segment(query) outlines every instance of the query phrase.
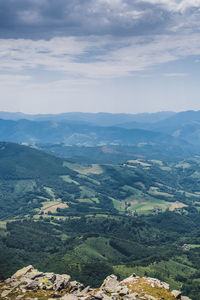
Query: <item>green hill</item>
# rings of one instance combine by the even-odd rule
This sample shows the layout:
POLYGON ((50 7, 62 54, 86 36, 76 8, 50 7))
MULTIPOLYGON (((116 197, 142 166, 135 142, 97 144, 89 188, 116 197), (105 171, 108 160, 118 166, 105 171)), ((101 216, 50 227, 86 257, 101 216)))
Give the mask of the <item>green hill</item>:
POLYGON ((198 174, 200 174, 200 162, 199 158, 185 160, 177 162, 165 162, 156 160, 134 159, 126 161, 122 164, 93 164, 73 163, 53 156, 32 148, 11 143, 0 143, 0 218, 5 219, 20 218, 26 216, 34 216, 35 218, 46 217, 50 215, 57 218, 71 216, 83 216, 89 214, 123 214, 128 215, 156 213, 168 209, 172 211, 176 210, 182 213, 186 213, 190 209, 199 210, 200 194, 198 174))
POLYGON ((94 164, 71 162, 25 146, 5 142, 0 145, 0 277, 5 278, 24 265, 32 263, 36 267, 40 267, 46 271, 60 273, 69 273, 73 278, 94 286, 100 283, 107 274, 114 273, 123 279, 135 271, 139 274, 158 278, 170 283, 172 287, 178 289, 182 288, 185 294, 190 295, 192 299, 198 300, 199 283, 200 219, 199 221, 200 194, 199 185, 200 161, 199 157, 171 162, 141 158, 125 160, 120 164, 94 164))

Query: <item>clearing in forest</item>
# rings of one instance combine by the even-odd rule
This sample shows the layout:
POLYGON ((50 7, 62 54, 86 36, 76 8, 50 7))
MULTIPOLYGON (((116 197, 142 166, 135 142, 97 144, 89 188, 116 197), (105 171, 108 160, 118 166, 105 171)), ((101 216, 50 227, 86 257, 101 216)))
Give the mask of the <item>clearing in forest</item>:
POLYGON ((76 169, 74 170, 80 173, 85 175, 90 174, 102 174, 103 172, 103 170, 101 166, 97 164, 92 164, 92 165, 88 167, 90 168, 80 169, 76 169))
POLYGON ((54 213, 57 211, 57 208, 64 209, 64 208, 68 208, 68 205, 65 203, 60 202, 60 200, 56 200, 58 201, 50 201, 42 202, 43 207, 41 209, 42 213, 43 211, 45 215, 46 214, 49 212, 54 213))

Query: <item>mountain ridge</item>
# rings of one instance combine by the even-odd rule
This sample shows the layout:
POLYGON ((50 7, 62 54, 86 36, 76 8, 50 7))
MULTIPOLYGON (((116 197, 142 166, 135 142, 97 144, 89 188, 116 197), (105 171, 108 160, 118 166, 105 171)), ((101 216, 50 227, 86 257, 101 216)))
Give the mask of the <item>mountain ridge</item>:
POLYGON ((116 300, 154 300, 158 299, 169 300, 174 300, 178 299, 183 300, 192 300, 188 297, 182 296, 181 292, 176 290, 170 291, 168 284, 155 278, 143 277, 139 277, 135 274, 133 274, 129 277, 119 281, 115 275, 111 275, 107 276, 99 288, 90 288, 90 286, 85 287, 80 283, 76 281, 70 281, 70 276, 65 274, 61 275, 52 273, 44 273, 37 270, 31 265, 30 265, 19 270, 14 274, 3 282, 0 282, 0 292, 2 299, 34 299, 42 299, 44 300, 56 298, 62 300, 72 300, 85 299, 89 300, 102 299, 107 300, 111 299, 116 300))
POLYGON ((124 113, 109 113, 105 112, 91 113, 75 112, 71 112, 52 114, 27 114, 19 112, 10 112, 0 111, 0 118, 8 120, 16 120, 25 119, 35 121, 81 121, 89 124, 101 126, 113 126, 119 123, 122 123, 126 121, 135 121, 142 122, 147 119, 150 122, 154 122, 154 120, 161 120, 166 118, 177 113, 169 111, 163 111, 155 113, 140 113, 136 114, 124 113))
POLYGON ((119 127, 112 127, 114 126, 105 127, 88 124, 83 124, 75 122, 63 122, 41 121, 37 122, 23 119, 15 121, 13 120, 6 120, 0 119, 0 125, 1 129, 0 136, 0 140, 3 141, 34 144, 37 143, 64 143, 70 145, 87 145, 87 146, 103 144, 123 144, 127 145, 143 143, 163 142, 173 144, 189 144, 182 139, 179 139, 168 134, 137 128, 138 129, 127 129, 119 127))

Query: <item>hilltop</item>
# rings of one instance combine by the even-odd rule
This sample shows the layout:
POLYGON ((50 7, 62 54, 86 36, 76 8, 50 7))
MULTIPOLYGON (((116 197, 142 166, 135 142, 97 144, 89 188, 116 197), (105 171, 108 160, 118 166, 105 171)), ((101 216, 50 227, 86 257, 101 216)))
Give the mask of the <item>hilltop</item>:
POLYGON ((105 299, 106 300, 110 299, 117 300, 160 300, 158 299, 167 300, 174 300, 178 299, 183 300, 190 300, 190 298, 182 296, 180 292, 176 290, 170 291, 168 284, 157 279, 145 277, 141 278, 134 274, 127 278, 121 281, 118 281, 116 275, 110 275, 105 279, 100 287, 90 288, 90 286, 84 287, 84 285, 76 281, 70 281, 70 275, 62 275, 51 273, 44 273, 35 269, 30 265, 17 271, 13 276, 0 283, 0 294, 2 299, 35 299, 42 300, 49 299, 74 300, 78 299, 91 300, 105 299))

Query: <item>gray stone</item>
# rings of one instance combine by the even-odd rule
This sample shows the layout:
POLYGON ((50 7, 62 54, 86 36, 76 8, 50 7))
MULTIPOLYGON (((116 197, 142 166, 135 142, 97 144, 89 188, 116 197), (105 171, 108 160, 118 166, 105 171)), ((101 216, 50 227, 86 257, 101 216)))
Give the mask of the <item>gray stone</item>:
POLYGON ((174 290, 171 292, 173 296, 177 299, 181 299, 181 292, 176 290, 174 290))
MULTIPOLYGON (((103 293, 99 291, 97 293, 93 295, 95 299, 103 299, 103 293)), ((92 298, 93 298, 93 297, 92 296, 92 298)))
POLYGON ((70 292, 81 291, 85 288, 84 287, 83 284, 80 283, 76 281, 71 281, 69 284, 70 288, 70 292))
POLYGON ((21 281, 12 281, 10 284, 11 287, 14 288, 18 287, 21 283, 21 281))
POLYGON ((44 277, 46 278, 53 283, 55 281, 56 277, 57 276, 53 273, 44 273, 44 277))
POLYGON ((118 293, 112 293, 111 295, 111 299, 116 300, 120 299, 120 297, 118 293))
MULTIPOLYGON (((156 287, 163 288, 167 290, 169 290, 169 284, 165 283, 166 282, 161 282, 161 281, 155 278, 146 278, 149 285, 150 284, 152 288, 156 287)), ((145 278, 144 276, 143 278, 145 278)))
POLYGON ((25 275, 29 272, 35 269, 32 267, 34 266, 30 265, 28 266, 23 268, 17 271, 11 278, 17 278, 21 277, 25 275))
POLYGON ((4 281, 7 285, 8 284, 13 281, 12 280, 11 278, 10 278, 9 278, 4 281))
POLYGON ((119 281, 118 281, 116 276, 115 275, 111 275, 107 277, 104 281, 101 287, 104 290, 109 293, 112 293, 117 291, 117 288, 119 284, 119 281))
POLYGON ((32 280, 36 279, 36 278, 44 276, 44 273, 42 272, 40 272, 36 270, 35 270, 31 272, 27 274, 26 273, 26 277, 32 280))
POLYGON ((119 292, 119 294, 120 296, 124 296, 128 294, 129 292, 129 290, 127 286, 126 286, 122 287, 122 288, 119 292))
POLYGON ((128 295, 123 296, 122 299, 125 300, 133 300, 138 299, 137 296, 138 298, 138 293, 134 292, 135 293, 132 293, 128 295))
POLYGON ((1 294, 2 299, 3 298, 7 296, 8 294, 9 296, 9 293, 13 290, 4 290, 1 294))
POLYGON ((186 296, 181 296, 181 300, 190 300, 192 299, 186 296))
POLYGON ((158 299, 150 295, 147 294, 143 295, 147 298, 145 299, 152 300, 156 300, 158 299))
POLYGON ((72 276, 65 274, 60 275, 66 280, 64 281, 68 281, 66 282, 70 281, 71 277, 72 276))
POLYGON ((85 287, 82 291, 82 293, 87 293, 91 290, 90 287, 91 286, 89 286, 85 287))
POLYGON ((56 278, 54 282, 54 286, 55 290, 59 291, 60 290, 66 288, 68 285, 69 287, 69 281, 70 277, 68 275, 68 277, 60 275, 56 275, 56 278))
POLYGON ((134 283, 138 282, 138 277, 135 277, 131 276, 127 278, 120 282, 120 284, 129 283, 134 283))
POLYGON ((103 298, 101 299, 108 300, 112 299, 112 297, 107 295, 103 293, 102 294, 103 298))
POLYGON ((27 289, 33 290, 37 290, 39 287, 39 282, 37 281, 32 281, 25 286, 27 289))
POLYGON ((61 299, 62 300, 77 300, 78 298, 78 297, 72 294, 66 294, 68 295, 64 295, 61 299))

